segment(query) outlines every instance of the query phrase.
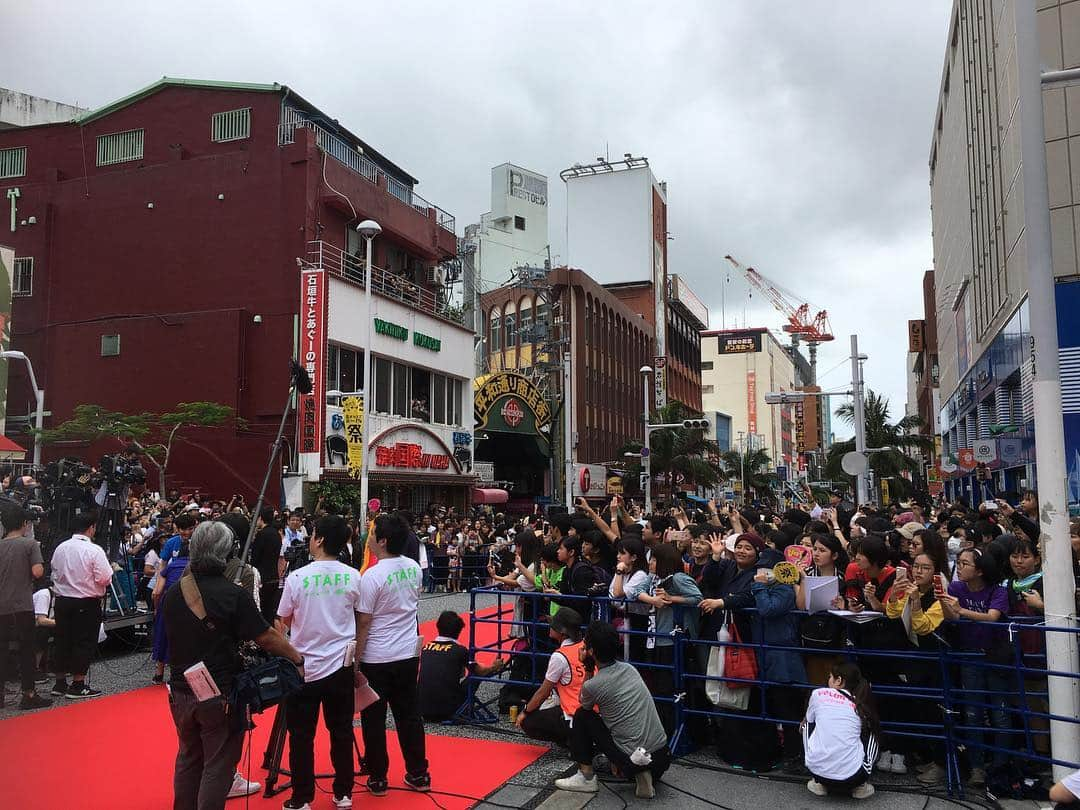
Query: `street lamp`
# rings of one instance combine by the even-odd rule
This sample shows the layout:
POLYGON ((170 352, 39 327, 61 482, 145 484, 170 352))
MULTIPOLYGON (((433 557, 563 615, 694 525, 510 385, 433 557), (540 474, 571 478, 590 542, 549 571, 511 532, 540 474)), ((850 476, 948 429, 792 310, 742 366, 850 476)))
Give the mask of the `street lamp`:
POLYGON ((649 376, 653 371, 652 367, 644 364, 639 370, 643 378, 643 418, 644 440, 642 455, 642 466, 644 477, 644 507, 646 515, 651 514, 652 510, 651 491, 651 454, 649 446, 650 432, 649 428, 650 416, 649 376))
POLYGON ((362 532, 366 530, 369 486, 369 469, 368 448, 370 415, 373 401, 371 376, 372 370, 372 302, 371 298, 372 278, 372 263, 373 241, 381 232, 381 226, 373 220, 364 220, 357 225, 356 230, 366 241, 365 260, 365 323, 364 380, 363 384, 364 400, 364 418, 362 423, 361 438, 363 457, 363 464, 361 474, 360 512, 359 526, 362 532))
POLYGON ((35 427, 36 433, 34 441, 33 464, 36 468, 41 463, 41 443, 40 432, 43 426, 44 406, 44 390, 39 388, 31 361, 22 351, 14 350, 0 351, 0 358, 7 360, 19 360, 25 363, 27 368, 36 401, 35 427))

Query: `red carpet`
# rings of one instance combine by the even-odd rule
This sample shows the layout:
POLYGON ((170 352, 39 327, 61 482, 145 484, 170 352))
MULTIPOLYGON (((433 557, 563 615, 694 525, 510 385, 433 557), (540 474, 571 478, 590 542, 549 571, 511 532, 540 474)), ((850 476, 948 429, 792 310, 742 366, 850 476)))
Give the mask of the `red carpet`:
MULTIPOLYGON (((36 810, 66 810, 71 807, 104 808, 111 810, 152 810, 172 808, 171 772, 176 750, 176 739, 164 687, 149 687, 122 694, 74 704, 0 721, 0 808, 32 807, 36 810), (62 763, 62 784, 49 780, 50 764, 62 763)), ((544 753, 546 748, 506 742, 427 735, 427 751, 434 789, 483 799, 544 753), (483 763, 483 767, 461 768, 461 762, 483 763)), ((272 711, 262 715, 252 736, 251 767, 249 773, 246 750, 239 770, 253 779, 263 782, 262 757, 272 724, 272 711)), ((388 798, 394 808, 429 810, 435 806, 427 795, 393 790, 388 798)), ((391 787, 402 787, 403 766, 393 733, 388 731, 391 760, 389 779, 391 787)), ((316 773, 330 772, 327 734, 321 726, 316 741, 316 773)), ((251 808, 280 808, 288 792, 267 800, 258 794, 249 798, 251 808)), ((445 808, 467 808, 476 802, 436 793, 432 796, 445 808)), ((478 644, 495 642, 497 625, 478 623, 478 644)), ((329 795, 318 794, 314 807, 330 807, 329 795)), ((436 636, 433 621, 421 626, 426 638, 436 636)), ((226 805, 233 810, 245 808, 245 799, 236 799, 226 805)), ((357 787, 354 798, 365 803, 363 787, 357 787)), ((329 792, 330 780, 319 780, 319 786, 329 792)), ((460 641, 468 643, 468 626, 460 641)), ((287 767, 287 750, 282 764, 287 767)))

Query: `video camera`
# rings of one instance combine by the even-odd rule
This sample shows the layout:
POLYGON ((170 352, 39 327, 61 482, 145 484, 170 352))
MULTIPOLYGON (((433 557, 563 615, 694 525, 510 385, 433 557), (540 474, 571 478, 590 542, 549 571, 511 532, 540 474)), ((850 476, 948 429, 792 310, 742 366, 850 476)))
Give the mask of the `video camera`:
POLYGON ((110 455, 103 455, 99 463, 99 468, 106 479, 111 485, 123 484, 127 485, 131 484, 142 485, 146 480, 146 472, 139 462, 122 454, 118 453, 110 455))

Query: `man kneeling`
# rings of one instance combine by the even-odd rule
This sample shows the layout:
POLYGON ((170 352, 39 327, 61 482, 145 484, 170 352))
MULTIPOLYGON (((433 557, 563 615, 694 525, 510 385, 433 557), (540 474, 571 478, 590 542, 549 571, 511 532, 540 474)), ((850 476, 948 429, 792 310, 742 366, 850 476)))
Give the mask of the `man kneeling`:
POLYGON ((580 628, 583 620, 575 610, 563 607, 551 619, 549 635, 560 647, 550 657, 544 681, 518 716, 517 724, 528 737, 569 746, 573 717, 580 705, 580 691, 585 682, 586 672, 581 657, 582 644, 580 628), (546 708, 541 708, 554 690, 560 703, 546 708))
POLYGON ((629 664, 615 660, 622 646, 617 631, 609 624, 594 620, 586 631, 581 656, 587 679, 580 689, 580 707, 574 712, 570 740, 571 754, 578 764, 578 773, 555 781, 556 787, 565 790, 594 793, 598 791, 598 783, 592 766, 595 753, 605 753, 614 771, 635 779, 637 798, 654 797, 654 780, 659 780, 670 765, 670 754, 665 733, 651 695, 637 670, 629 664), (588 707, 597 707, 598 714, 588 707))

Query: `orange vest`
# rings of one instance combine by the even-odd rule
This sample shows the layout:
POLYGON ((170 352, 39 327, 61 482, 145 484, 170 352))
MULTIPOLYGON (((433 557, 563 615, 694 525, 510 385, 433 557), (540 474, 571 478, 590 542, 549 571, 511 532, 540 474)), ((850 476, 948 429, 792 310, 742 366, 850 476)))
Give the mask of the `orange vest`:
POLYGON ((562 710, 565 716, 572 717, 580 706, 580 691, 585 680, 585 669, 580 660, 580 652, 584 645, 583 641, 560 648, 554 653, 563 655, 570 665, 571 677, 569 684, 556 683, 555 689, 558 696, 562 710))

